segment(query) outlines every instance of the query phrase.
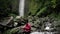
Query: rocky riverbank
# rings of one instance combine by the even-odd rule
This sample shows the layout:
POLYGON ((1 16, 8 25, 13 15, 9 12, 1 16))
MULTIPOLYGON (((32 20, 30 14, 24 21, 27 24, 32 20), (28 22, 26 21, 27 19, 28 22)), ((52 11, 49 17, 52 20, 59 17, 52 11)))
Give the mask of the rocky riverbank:
MULTIPOLYGON (((45 17, 39 17, 41 18, 34 16, 35 17, 30 16, 28 17, 22 18, 22 17, 18 19, 17 19, 14 21, 13 19, 14 23, 19 23, 15 26, 14 27, 16 28, 24 25, 27 18, 28 20, 28 21, 31 25, 31 32, 39 31, 44 32, 46 31, 44 30, 46 27, 47 26, 51 27, 49 28, 54 28, 50 31, 56 32, 54 31, 60 32, 60 28, 59 30, 60 26, 60 23, 59 25, 60 21, 60 20, 55 19, 52 17, 47 17, 49 16, 45 17)), ((13 33, 15 30, 16 32, 20 30, 18 29, 14 29, 16 30, 12 29, 13 33)), ((10 31, 11 30, 7 30, 7 32, 10 31)), ((9 32, 9 33, 10 33, 11 32, 9 32)))

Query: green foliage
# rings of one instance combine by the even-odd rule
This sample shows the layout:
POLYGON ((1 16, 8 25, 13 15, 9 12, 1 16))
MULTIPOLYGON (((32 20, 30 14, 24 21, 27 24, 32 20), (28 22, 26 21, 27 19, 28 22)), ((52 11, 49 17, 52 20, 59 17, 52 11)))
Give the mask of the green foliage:
POLYGON ((40 13, 44 13, 44 11, 45 11, 47 7, 45 7, 41 9, 36 15, 37 16, 42 14, 40 13))
MULTIPOLYGON (((29 13, 32 13, 29 15, 41 15, 41 13, 44 14, 49 15, 49 14, 57 12, 58 11, 54 11, 56 10, 56 6, 59 4, 59 0, 30 0, 29 5, 29 13)), ((43 16, 43 15, 42 14, 42 16, 43 16)))
POLYGON ((56 1, 58 0, 52 0, 51 3, 52 3, 52 7, 55 8, 56 6, 56 1))
POLYGON ((3 34, 14 34, 18 31, 20 30, 16 28, 12 28, 14 29, 10 29, 4 32, 3 34))
POLYGON ((36 0, 31 0, 29 4, 29 12, 33 13, 30 15, 34 15, 39 7, 38 5, 40 5, 34 1, 36 0))

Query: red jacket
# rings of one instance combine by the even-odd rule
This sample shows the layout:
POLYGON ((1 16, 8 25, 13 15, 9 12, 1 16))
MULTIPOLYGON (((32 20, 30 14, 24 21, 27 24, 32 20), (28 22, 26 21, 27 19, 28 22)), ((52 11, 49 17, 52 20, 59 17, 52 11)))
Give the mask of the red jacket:
POLYGON ((26 32, 30 32, 31 28, 31 27, 30 23, 27 23, 24 28, 25 33, 26 32))

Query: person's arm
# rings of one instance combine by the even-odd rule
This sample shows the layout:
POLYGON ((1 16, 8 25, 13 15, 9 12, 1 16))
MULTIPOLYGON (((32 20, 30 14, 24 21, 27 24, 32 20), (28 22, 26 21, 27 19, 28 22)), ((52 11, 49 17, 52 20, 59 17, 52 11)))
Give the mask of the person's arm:
POLYGON ((25 25, 20 28, 24 29, 26 25, 25 25))

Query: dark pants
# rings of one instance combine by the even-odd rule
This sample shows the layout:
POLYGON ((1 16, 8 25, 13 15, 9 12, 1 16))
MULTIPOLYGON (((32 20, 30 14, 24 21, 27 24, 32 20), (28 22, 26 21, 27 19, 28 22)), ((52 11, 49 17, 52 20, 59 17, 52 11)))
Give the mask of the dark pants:
POLYGON ((25 34, 30 34, 30 32, 22 32, 25 34))

